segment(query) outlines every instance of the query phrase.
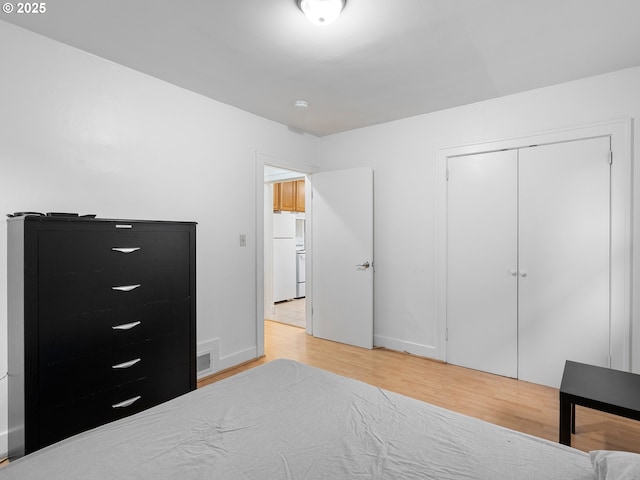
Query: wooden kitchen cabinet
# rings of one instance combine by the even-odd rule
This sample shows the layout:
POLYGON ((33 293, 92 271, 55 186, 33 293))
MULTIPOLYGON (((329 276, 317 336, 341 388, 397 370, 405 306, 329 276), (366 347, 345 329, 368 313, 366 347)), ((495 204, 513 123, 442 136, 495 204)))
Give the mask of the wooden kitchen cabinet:
POLYGON ((291 181, 287 182, 281 182, 281 196, 280 211, 295 211, 296 193, 296 181, 291 181))
POLYGON ((281 206, 281 183, 274 183, 273 186, 273 210, 276 211, 280 211, 281 209, 280 204, 281 206))
POLYGON ((273 211, 280 211, 305 212, 305 179, 291 181, 274 183, 273 190, 273 211))
POLYGON ((301 179, 296 181, 296 193, 295 212, 305 212, 305 180, 301 179))

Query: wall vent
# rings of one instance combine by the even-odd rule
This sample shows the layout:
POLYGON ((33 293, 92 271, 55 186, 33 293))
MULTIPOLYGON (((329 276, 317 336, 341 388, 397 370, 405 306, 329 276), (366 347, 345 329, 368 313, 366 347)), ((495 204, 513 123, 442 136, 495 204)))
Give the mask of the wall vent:
POLYGON ((215 338, 198 344, 198 351, 196 359, 197 377, 199 379, 213 374, 219 371, 220 352, 219 343, 219 339, 215 338))
POLYGON ((211 368, 211 356, 210 352, 206 352, 206 353, 201 355, 197 357, 197 369, 198 373, 204 370, 210 370, 211 368))

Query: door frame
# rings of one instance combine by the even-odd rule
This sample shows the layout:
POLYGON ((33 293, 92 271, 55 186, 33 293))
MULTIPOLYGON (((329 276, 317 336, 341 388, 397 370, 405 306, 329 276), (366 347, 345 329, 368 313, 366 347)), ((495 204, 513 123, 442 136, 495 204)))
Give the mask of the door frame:
POLYGON ((631 356, 632 248, 632 171, 631 146, 632 119, 624 119, 614 121, 583 126, 569 129, 537 133, 525 136, 466 145, 438 148, 438 306, 437 359, 447 361, 446 344, 447 313, 446 309, 447 289, 447 159, 452 157, 527 147, 535 145, 550 144, 606 136, 610 136, 613 155, 613 160, 611 172, 611 207, 610 338, 611 367, 627 371, 631 370, 631 356))
MULTIPOLYGON (((266 211, 264 196, 265 187, 264 180, 264 166, 268 165, 279 168, 299 172, 307 177, 319 171, 318 167, 289 160, 255 150, 255 200, 256 205, 255 218, 255 230, 256 234, 255 249, 256 266, 255 287, 256 315, 256 354, 258 358, 264 356, 264 331, 265 297, 265 233, 264 222, 266 211)), ((312 294, 313 275, 311 262, 312 256, 311 227, 312 209, 307 208, 305 212, 305 233, 307 241, 305 245, 306 254, 306 317, 307 333, 312 334, 311 310, 313 301, 312 294)), ((305 181, 305 195, 306 199, 311 199, 311 190, 310 181, 305 181)), ((305 202, 310 207, 311 202, 305 202)))

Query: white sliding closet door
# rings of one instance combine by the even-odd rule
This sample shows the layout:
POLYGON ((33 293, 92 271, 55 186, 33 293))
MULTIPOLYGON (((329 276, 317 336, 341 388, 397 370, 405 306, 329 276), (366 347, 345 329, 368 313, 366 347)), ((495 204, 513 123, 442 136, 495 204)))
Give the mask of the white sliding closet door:
POLYGON ((512 377, 517 377, 517 221, 517 151, 506 151, 458 157, 448 159, 447 228, 447 361, 454 364, 512 377))
POLYGON ((518 377, 523 380, 559 387, 564 364, 566 359, 608 367, 609 337, 610 165, 608 161, 610 146, 609 136, 591 139, 519 149, 519 372, 518 377))

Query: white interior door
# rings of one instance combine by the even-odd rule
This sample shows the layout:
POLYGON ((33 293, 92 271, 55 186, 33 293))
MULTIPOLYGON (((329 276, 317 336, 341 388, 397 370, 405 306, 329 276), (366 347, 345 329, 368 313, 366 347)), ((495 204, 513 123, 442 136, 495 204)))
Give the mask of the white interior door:
POLYGON ((317 173, 312 175, 312 270, 313 336, 371 349, 373 344, 373 171, 369 167, 317 173))
POLYGON ((448 159, 447 214, 447 361, 454 364, 511 377, 517 377, 517 151, 513 150, 457 157, 448 159))
POLYGON ((519 379, 559 387, 565 359, 602 366, 608 366, 609 340, 610 165, 608 161, 610 146, 609 136, 590 139, 521 149, 519 155, 520 180, 519 261, 519 379))

